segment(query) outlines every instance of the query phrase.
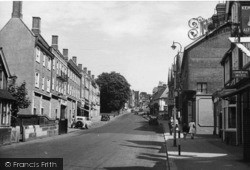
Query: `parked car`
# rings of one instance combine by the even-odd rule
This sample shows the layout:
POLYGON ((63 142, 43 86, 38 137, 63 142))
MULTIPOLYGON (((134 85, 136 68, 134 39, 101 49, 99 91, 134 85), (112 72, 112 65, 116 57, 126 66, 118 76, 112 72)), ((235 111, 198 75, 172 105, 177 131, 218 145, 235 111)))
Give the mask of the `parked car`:
POLYGON ((74 124, 74 128, 84 128, 88 129, 90 127, 91 123, 91 121, 89 117, 81 116, 76 116, 76 119, 74 124))
POLYGON ((110 120, 110 116, 108 115, 102 115, 101 117, 101 121, 109 121, 110 120))

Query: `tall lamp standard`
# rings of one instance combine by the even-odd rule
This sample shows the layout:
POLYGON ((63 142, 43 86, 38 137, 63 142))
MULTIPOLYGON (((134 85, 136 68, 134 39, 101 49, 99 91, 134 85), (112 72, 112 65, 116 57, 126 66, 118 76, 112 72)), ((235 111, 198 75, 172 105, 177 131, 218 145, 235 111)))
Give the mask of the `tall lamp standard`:
POLYGON ((181 53, 182 48, 181 44, 178 42, 174 42, 173 40, 173 43, 171 47, 174 51, 176 47, 175 43, 176 45, 177 43, 180 47, 180 49, 174 59, 174 66, 175 64, 174 71, 174 77, 175 75, 174 80, 174 106, 173 113, 174 119, 173 117, 174 121, 174 136, 173 145, 174 147, 178 146, 176 144, 176 116, 177 112, 176 103, 176 99, 177 93, 176 95, 177 89, 176 85, 177 75, 177 60, 176 58, 175 60, 176 56, 179 56, 180 51, 181 53))

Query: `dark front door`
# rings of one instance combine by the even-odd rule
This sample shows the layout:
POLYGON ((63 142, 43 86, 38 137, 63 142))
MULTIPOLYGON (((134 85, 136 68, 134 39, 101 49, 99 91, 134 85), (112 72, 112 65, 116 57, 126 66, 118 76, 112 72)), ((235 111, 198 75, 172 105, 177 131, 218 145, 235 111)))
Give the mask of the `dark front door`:
POLYGON ((62 105, 61 106, 60 118, 59 123, 59 135, 62 134, 64 134, 68 132, 68 119, 66 119, 66 106, 62 105))

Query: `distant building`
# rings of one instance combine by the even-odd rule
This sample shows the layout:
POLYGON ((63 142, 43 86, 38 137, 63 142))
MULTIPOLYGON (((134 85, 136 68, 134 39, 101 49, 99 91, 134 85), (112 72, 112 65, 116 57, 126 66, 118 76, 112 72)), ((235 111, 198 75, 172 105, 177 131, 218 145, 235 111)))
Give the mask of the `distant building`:
POLYGON ((158 90, 155 90, 155 93, 153 93, 150 103, 151 114, 163 115, 167 115, 168 113, 167 105, 168 95, 168 88, 166 84, 167 83, 159 82, 157 88, 153 88, 158 90))
POLYGON ((139 107, 139 100, 140 96, 139 95, 139 91, 134 91, 135 101, 135 107, 139 107))

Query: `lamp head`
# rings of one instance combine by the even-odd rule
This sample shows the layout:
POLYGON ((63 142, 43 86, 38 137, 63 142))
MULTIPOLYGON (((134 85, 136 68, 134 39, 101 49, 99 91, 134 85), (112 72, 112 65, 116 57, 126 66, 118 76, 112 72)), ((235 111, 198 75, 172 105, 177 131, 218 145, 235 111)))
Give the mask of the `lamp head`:
POLYGON ((176 46, 174 44, 170 47, 174 50, 175 50, 176 46))

